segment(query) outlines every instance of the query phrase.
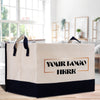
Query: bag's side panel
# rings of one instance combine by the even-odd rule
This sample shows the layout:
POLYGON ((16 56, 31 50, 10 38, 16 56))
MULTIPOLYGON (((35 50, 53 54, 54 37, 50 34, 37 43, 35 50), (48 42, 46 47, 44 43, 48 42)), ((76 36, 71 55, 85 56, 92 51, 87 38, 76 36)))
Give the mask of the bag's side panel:
POLYGON ((29 47, 30 51, 29 52, 29 56, 26 56, 26 51, 23 47, 23 45, 21 42, 18 46, 18 48, 16 56, 13 56, 13 45, 15 44, 7 44, 7 79, 22 81, 31 82, 35 82, 36 78, 36 73, 35 75, 36 71, 36 46, 35 44, 31 44, 30 42, 29 47))
POLYGON ((9 92, 25 95, 30 96, 35 96, 36 98, 37 92, 36 85, 34 85, 35 81, 37 80, 36 75, 37 70, 36 65, 37 61, 36 63, 36 44, 29 44, 29 55, 30 56, 26 57, 26 51, 23 47, 23 45, 21 42, 18 46, 17 52, 16 56, 13 56, 13 45, 15 44, 7 44, 7 61, 6 59, 7 63, 6 62, 7 66, 7 75, 6 79, 7 79, 6 85, 7 89, 5 89, 9 92))
POLYGON ((26 51, 23 47, 22 49, 23 53, 22 51, 21 62, 21 69, 20 80, 23 81, 35 83, 36 81, 36 75, 37 69, 36 65, 37 63, 36 50, 36 44, 35 43, 33 44, 34 43, 29 43, 29 56, 24 55, 26 54, 26 51))
POLYGON ((14 44, 12 43, 8 43, 7 46, 7 79, 16 80, 20 80, 21 66, 21 60, 22 50, 21 52, 22 48, 22 44, 20 44, 19 43, 17 52, 16 56, 13 56, 13 48, 14 44))

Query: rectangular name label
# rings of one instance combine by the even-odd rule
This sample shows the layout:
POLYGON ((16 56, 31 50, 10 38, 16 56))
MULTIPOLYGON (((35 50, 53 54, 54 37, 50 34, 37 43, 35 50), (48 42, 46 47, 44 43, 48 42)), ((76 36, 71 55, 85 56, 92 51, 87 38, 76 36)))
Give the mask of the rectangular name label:
POLYGON ((57 75, 70 74, 77 74, 77 72, 85 71, 89 71, 89 57, 80 57, 82 58, 79 58, 67 59, 68 58, 64 59, 66 58, 60 59, 44 59, 44 73, 56 73, 57 75))

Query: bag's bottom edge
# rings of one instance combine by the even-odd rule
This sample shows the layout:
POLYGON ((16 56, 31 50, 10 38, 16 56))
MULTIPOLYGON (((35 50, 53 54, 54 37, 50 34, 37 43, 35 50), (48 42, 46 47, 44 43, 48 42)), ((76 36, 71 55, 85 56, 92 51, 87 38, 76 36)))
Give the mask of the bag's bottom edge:
POLYGON ((25 82, 13 80, 7 80, 6 83, 6 91, 9 92, 22 95, 27 96, 40 98, 45 97, 58 96, 63 95, 74 94, 78 93, 91 92, 95 91, 95 79, 90 79, 92 80, 75 81, 71 82, 64 82, 60 83, 48 84, 50 83, 46 84, 40 84, 25 82))

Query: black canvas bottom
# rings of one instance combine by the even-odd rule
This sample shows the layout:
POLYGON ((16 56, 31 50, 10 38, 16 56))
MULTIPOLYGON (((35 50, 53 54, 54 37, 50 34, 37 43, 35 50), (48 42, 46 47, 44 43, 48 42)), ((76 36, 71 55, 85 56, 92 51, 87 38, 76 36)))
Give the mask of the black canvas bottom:
POLYGON ((53 96, 62 95, 69 94, 78 93, 87 92, 94 91, 95 89, 95 80, 93 79, 91 80, 78 81, 68 82, 56 83, 48 84, 50 83, 46 84, 38 84, 26 82, 11 80, 7 80, 6 85, 6 91, 14 93, 28 96, 39 97, 44 97, 53 96))

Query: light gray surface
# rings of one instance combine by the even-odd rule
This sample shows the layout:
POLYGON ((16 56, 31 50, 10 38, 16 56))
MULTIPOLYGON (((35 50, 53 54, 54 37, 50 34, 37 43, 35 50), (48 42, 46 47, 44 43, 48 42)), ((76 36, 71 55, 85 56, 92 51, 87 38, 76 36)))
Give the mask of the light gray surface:
POLYGON ((5 43, 4 42, 0 42, 0 48, 4 48, 5 47, 5 43))
POLYGON ((100 84, 100 73, 96 73, 95 76, 95 82, 96 84, 100 84))
POLYGON ((0 48, 0 84, 5 84, 5 48, 0 48))

